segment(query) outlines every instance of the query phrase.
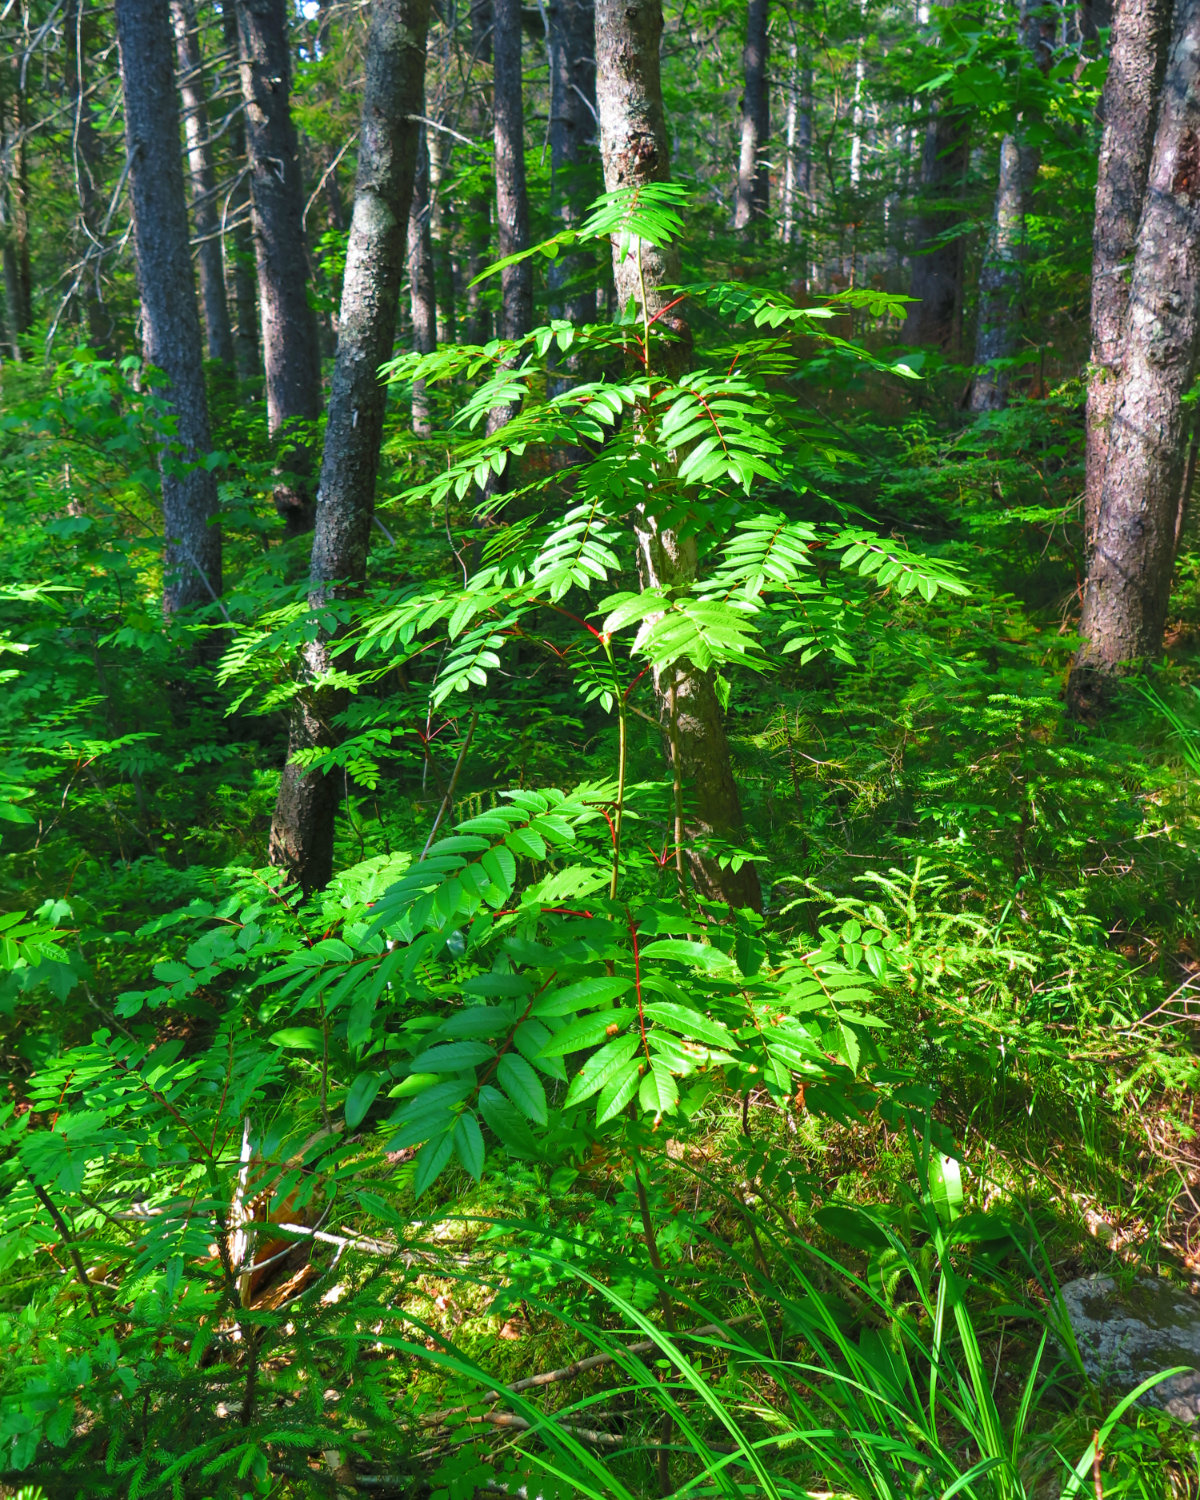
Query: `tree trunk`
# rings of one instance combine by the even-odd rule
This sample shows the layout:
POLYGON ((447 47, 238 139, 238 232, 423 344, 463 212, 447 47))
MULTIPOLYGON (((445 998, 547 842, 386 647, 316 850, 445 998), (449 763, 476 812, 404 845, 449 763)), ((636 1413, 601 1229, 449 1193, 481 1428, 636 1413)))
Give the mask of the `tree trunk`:
MULTIPOLYGON (((551 87, 549 134, 551 181, 551 211, 565 229, 578 226, 599 189, 593 148, 597 129, 595 94, 595 23, 594 0, 550 0, 548 19, 551 87)), ((596 321, 596 292, 592 277, 595 261, 589 253, 562 253, 547 265, 551 318, 564 318, 578 327, 596 321)), ((558 373, 551 378, 551 391, 560 393, 571 381, 558 373)), ((568 354, 565 370, 577 375, 577 359, 568 354)))
MULTIPOLYGON (((685 784, 692 811, 685 830, 692 847, 686 852, 693 880, 701 894, 739 906, 761 906, 757 874, 749 863, 734 873, 697 848, 709 837, 736 838, 742 825, 740 804, 712 673, 699 672, 686 658, 654 676, 667 760, 685 784)), ((670 179, 669 147, 664 115, 659 62, 662 15, 660 0, 597 0, 597 88, 605 185, 609 192, 670 179)), ((621 307, 634 303, 656 321, 655 368, 677 378, 691 363, 691 331, 680 305, 664 311, 673 296, 664 289, 680 280, 677 246, 655 247, 645 243, 622 254, 614 247, 614 282, 621 307)), ((696 540, 663 528, 645 500, 634 510, 634 525, 643 587, 687 587, 697 575, 696 540)))
MULTIPOLYGON (((426 129, 421 127, 407 232, 407 256, 414 353, 429 354, 437 347, 437 318, 435 278, 430 221, 429 182, 430 172, 426 129)), ((412 426, 415 436, 429 438, 432 432, 426 381, 416 380, 412 390, 412 426)))
POLYGON ((202 362, 202 348, 191 263, 173 60, 174 49, 168 0, 117 0, 116 9, 135 244, 145 358, 167 376, 166 400, 177 421, 175 437, 183 453, 161 455, 165 545, 163 610, 167 613, 212 602, 221 592, 221 535, 217 521, 217 493, 213 474, 201 465, 211 447, 202 362))
POLYGON ((1082 717, 1103 708, 1112 679, 1161 651, 1188 456, 1191 416, 1184 400, 1195 380, 1200 339, 1200 0, 1176 0, 1167 67, 1133 266, 1122 343, 1116 363, 1105 469, 1095 538, 1084 587, 1080 631, 1083 641, 1067 685, 1070 710, 1082 717))
MULTIPOLYGON (((465 336, 467 344, 482 345, 489 341, 492 334, 490 313, 475 281, 488 263, 491 240, 491 216, 490 195, 474 193, 466 205, 465 226, 468 245, 465 336)), ((486 65, 489 72, 492 58, 492 0, 472 0, 470 8, 470 28, 473 64, 486 65)), ((474 95, 471 107, 472 135, 478 139, 483 135, 490 112, 489 89, 481 86, 474 95)))
POLYGON ((0 230, 10 347, 14 360, 19 362, 26 356, 25 338, 32 322, 32 281, 29 234, 28 181, 25 141, 25 102, 17 62, 15 57, 7 70, 10 76, 0 84, 0 178, 0 230))
POLYGON ((232 333, 226 301, 222 241, 210 133, 202 53, 193 0, 171 0, 171 11, 176 43, 194 229, 198 240, 197 253, 201 299, 209 357, 232 368, 234 364, 232 333))
POLYGON ((1151 158, 1170 18, 1169 0, 1122 0, 1111 37, 1111 54, 1101 105, 1104 128, 1100 150, 1094 226, 1091 307, 1092 350, 1087 399, 1087 437, 1084 520, 1086 545, 1094 542, 1104 479, 1113 398, 1116 390, 1122 329, 1129 299, 1128 270, 1133 254, 1151 158))
MULTIPOLYGON (((521 14, 520 0, 493 0, 493 97, 498 247, 501 259, 529 248, 529 215, 524 150, 521 14)), ((531 330, 533 313, 532 263, 528 259, 501 272, 501 337, 517 340, 531 330)))
MULTIPOLYGON (((975 358, 976 372, 971 391, 970 408, 975 413, 999 410, 1007 406, 1012 372, 1003 364, 1016 356, 1021 334, 1020 304, 1026 246, 1026 226, 1032 191, 1040 164, 1039 153, 1027 143, 1020 119, 1016 130, 1002 138, 999 177, 993 219, 980 276, 975 358)), ((1027 0, 1022 5, 1021 34, 1037 65, 1045 72, 1053 58, 1054 20, 1027 0)))
POLYGON ((769 166, 765 156, 769 132, 769 87, 767 75, 769 0, 748 0, 746 30, 743 54, 743 89, 740 146, 735 216, 735 228, 744 230, 766 217, 769 205, 769 166))
POLYGON ((436 307, 436 338, 439 343, 451 345, 457 341, 457 317, 456 313, 453 256, 453 218, 444 183, 448 165, 449 147, 442 131, 427 129, 425 133, 429 164, 430 227, 436 307))
POLYGON ((101 297, 99 249, 105 208, 101 200, 104 147, 94 122, 92 107, 88 95, 86 66, 94 40, 95 24, 86 25, 81 0, 69 0, 64 10, 64 74, 70 103, 74 174, 82 232, 79 245, 81 266, 73 293, 82 302, 90 347, 104 358, 112 358, 113 324, 101 297))
MULTIPOLYGON (((337 585, 359 588, 365 577, 386 397, 378 368, 392 353, 420 127, 410 118, 423 114, 424 64, 430 0, 375 0, 367 49, 356 190, 341 300, 337 354, 334 367, 313 541, 309 602, 319 612, 336 596, 337 585)), ((304 770, 291 762, 296 751, 336 744, 335 719, 346 699, 337 689, 312 686, 330 664, 330 638, 323 626, 300 664, 306 684, 290 725, 288 764, 284 767, 270 838, 270 859, 308 893, 325 885, 331 876, 338 778, 332 773, 304 770)))
MULTIPOLYGON (((862 99, 865 79, 865 55, 867 0, 860 0, 860 29, 857 43, 851 117, 851 143, 848 173, 848 183, 851 193, 857 193, 861 184, 864 112, 862 99)), ((851 269, 851 280, 853 284, 853 263, 851 269)))
MULTIPOLYGON (((810 205, 812 169, 812 75, 811 58, 806 43, 790 46, 790 70, 786 125, 786 145, 782 239, 785 245, 803 245, 806 222, 810 205)), ((803 263, 800 278, 805 280, 803 263)))
MULTIPOLYGON (((232 299, 235 317, 233 335, 235 362, 239 383, 256 382, 261 372, 258 336, 258 298, 247 161, 245 127, 240 115, 230 129, 230 150, 238 180, 230 194, 223 214, 234 227, 229 236, 231 251, 227 254, 231 267, 232 299)), ((240 52, 237 16, 233 3, 222 7, 223 35, 226 49, 237 59, 240 52)))
POLYGON ((287 0, 237 0, 240 52, 262 332, 269 435, 285 449, 281 455, 286 474, 276 486, 273 500, 290 536, 311 528, 313 513, 312 478, 314 463, 311 426, 321 414, 320 361, 317 322, 308 300, 308 257, 303 225, 304 202, 295 131, 290 112, 290 59, 287 0))
MULTIPOLYGON (((926 127, 921 157, 920 194, 912 241, 913 252, 910 294, 916 300, 908 307, 904 335, 913 344, 932 344, 946 351, 952 346, 961 308, 964 253, 964 240, 959 236, 947 237, 965 221, 962 199, 968 162, 970 129, 968 112, 943 98, 935 99, 926 127)), ((944 8, 950 0, 939 0, 944 8)))

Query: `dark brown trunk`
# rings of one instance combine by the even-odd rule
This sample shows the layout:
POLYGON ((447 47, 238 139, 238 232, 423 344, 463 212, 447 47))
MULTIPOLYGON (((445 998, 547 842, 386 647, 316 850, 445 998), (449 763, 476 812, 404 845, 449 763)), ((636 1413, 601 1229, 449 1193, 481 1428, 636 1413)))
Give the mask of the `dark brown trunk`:
POLYGON ((439 344, 454 344, 457 338, 457 320, 453 258, 453 215, 444 182, 449 163, 447 138, 441 131, 430 129, 425 132, 429 160, 430 224, 436 304, 436 337, 439 344))
POLYGON ((273 499, 290 536, 310 529, 313 515, 312 481, 314 461, 312 425, 321 413, 320 361, 317 322, 308 300, 308 256, 303 224, 304 201, 295 130, 290 114, 290 58, 287 0, 237 0, 241 66, 264 362, 269 433, 280 448, 282 474, 273 499))
MULTIPOLYGON (((493 98, 498 248, 501 259, 529 248, 529 210, 525 172, 521 16, 520 0, 493 0, 493 98)), ((532 261, 526 260, 501 272, 501 337, 518 339, 531 330, 533 314, 532 261)))
MULTIPOLYGON (((749 863, 736 872, 723 868, 703 848, 708 838, 737 839, 742 825, 741 807, 713 677, 684 659, 654 675, 666 756, 684 785, 691 812, 686 822, 687 856, 693 880, 701 894, 739 906, 762 906, 757 874, 749 863)), ((605 185, 609 192, 670 180, 669 145, 664 116, 659 59, 662 19, 661 0, 597 0, 597 91, 605 185)), ((633 304, 656 323, 651 368, 675 379, 691 364, 691 333, 681 305, 664 312, 673 297, 666 289, 680 280, 677 246, 656 247, 644 242, 613 252, 615 289, 622 309, 633 304)), ((696 578, 697 542, 661 526, 649 500, 644 500, 634 509, 634 527, 643 587, 685 588, 696 578)))
POLYGON ((939 99, 927 124, 922 152, 920 196, 913 238, 914 253, 910 293, 916 301, 909 306, 904 333, 907 341, 948 349, 953 341, 962 294, 963 239, 954 233, 965 220, 962 198, 969 149, 969 121, 966 112, 939 99))
POLYGON ((174 48, 168 0, 117 0, 116 9, 135 244, 145 358, 167 377, 166 399, 176 419, 175 440, 182 452, 162 454, 162 486, 165 542, 164 611, 212 603, 221 593, 221 542, 214 475, 201 465, 211 446, 204 384, 201 337, 190 256, 183 169, 179 144, 180 122, 173 62, 174 48))
MULTIPOLYGON (((256 382, 261 374, 258 334, 258 298, 247 161, 244 123, 240 116, 231 127, 229 137, 233 169, 238 176, 224 209, 226 220, 233 226, 228 234, 227 257, 230 263, 234 320, 232 329, 236 370, 239 381, 245 383, 256 382)), ((231 2, 222 8, 224 46, 237 58, 240 51, 236 10, 231 2)))
POLYGON ((1185 399, 1195 380, 1200 339, 1200 0, 1175 0, 1167 65, 1142 215, 1137 233, 1127 311, 1114 381, 1106 461, 1095 537, 1084 587, 1080 634, 1084 638, 1070 677, 1068 695, 1071 711, 1084 717, 1103 707, 1113 678, 1156 656, 1161 651, 1192 421, 1185 399))
POLYGON ((26 337, 32 322, 32 278, 29 234, 28 181, 25 136, 25 104, 18 56, 6 67, 0 95, 0 228, 10 349, 15 360, 20 361, 27 355, 26 337))
MULTIPOLYGON (((429 182, 430 175, 426 131, 421 128, 407 232, 407 259, 414 352, 430 354, 437 346, 437 311, 430 217, 429 182)), ((412 390, 412 425, 415 436, 427 438, 432 434, 427 386, 425 380, 416 380, 412 390)))
MULTIPOLYGON (((972 386, 970 409, 977 413, 1003 409, 1007 405, 1011 380, 1011 361, 1017 353, 1021 338, 1021 297, 1023 289, 1027 222, 1034 184, 1040 166, 1039 152, 1029 144, 1023 120, 1018 119, 1016 129, 1002 139, 998 183, 992 224, 980 277, 975 357, 976 373, 972 386)), ((1045 72, 1052 62, 1056 23, 1049 9, 1023 0, 1020 25, 1022 39, 1038 67, 1045 72)))
POLYGON ((209 357, 232 368, 234 364, 233 340, 226 299, 222 241, 215 174, 213 165, 203 59, 193 0, 171 0, 171 13, 175 35, 191 197, 192 219, 196 237, 200 292, 209 357))
POLYGON ((1114 19, 1109 66, 1102 98, 1103 135, 1100 149, 1094 226, 1091 304, 1092 351, 1087 400, 1087 440, 1084 515, 1085 539, 1088 546, 1094 541, 1103 487, 1112 404, 1116 389, 1123 322, 1128 308, 1129 273, 1150 165, 1170 20, 1170 0, 1123 0, 1114 19))
POLYGON ((768 0, 749 0, 743 58, 743 89, 740 146, 735 215, 735 228, 745 229, 765 217, 769 206, 769 167, 765 156, 769 133, 769 89, 767 77, 768 37, 768 0))
MULTIPOLYGON (((337 357, 334 366, 313 540, 309 601, 313 610, 322 610, 339 591, 359 589, 365 578, 386 398, 378 368, 392 355, 419 131, 411 117, 423 114, 424 64, 430 0, 375 0, 367 49, 356 190, 341 300, 337 357)), ((336 718, 346 699, 337 689, 313 686, 330 665, 330 638, 323 629, 305 652, 301 670, 308 685, 293 714, 289 738, 289 760, 283 772, 270 838, 270 859, 307 893, 326 885, 332 873, 335 818, 339 781, 335 774, 304 770, 291 762, 296 751, 336 744, 336 718)))
MULTIPOLYGON (((466 273, 467 277, 465 339, 468 344, 482 345, 490 340, 492 333, 490 312, 475 281, 489 263, 491 246, 491 207, 489 194, 474 194, 467 202, 464 227, 468 246, 466 273)), ((472 59, 477 64, 490 66, 492 57, 492 0, 473 0, 470 9, 472 59)), ((481 84, 473 96, 471 107, 472 134, 477 138, 482 136, 490 116, 490 90, 481 84)))

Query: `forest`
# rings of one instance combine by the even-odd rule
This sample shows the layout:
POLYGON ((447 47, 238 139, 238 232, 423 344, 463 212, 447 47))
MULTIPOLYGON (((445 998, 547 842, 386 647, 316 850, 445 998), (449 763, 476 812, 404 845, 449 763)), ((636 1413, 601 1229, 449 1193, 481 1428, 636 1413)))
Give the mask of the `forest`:
POLYGON ((0 1495, 18 1499, 395 1500, 1200 1500, 1200 535, 1194 489, 1200 385, 1200 0, 3 0, 0 43, 0 1495))

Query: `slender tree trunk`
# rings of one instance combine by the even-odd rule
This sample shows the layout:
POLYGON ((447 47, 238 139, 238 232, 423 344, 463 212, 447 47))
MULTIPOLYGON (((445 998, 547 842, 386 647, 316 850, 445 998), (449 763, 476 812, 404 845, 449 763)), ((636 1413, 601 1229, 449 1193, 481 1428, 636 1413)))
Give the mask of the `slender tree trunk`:
POLYGON ((303 223, 304 202, 295 131, 290 112, 290 58, 287 0, 237 0, 241 65, 260 306, 269 434, 282 448, 283 474, 275 490, 274 501, 290 536, 310 529, 313 513, 312 479, 314 464, 311 427, 321 410, 320 361, 317 322, 308 300, 308 259, 303 223))
MULTIPOLYGON (((551 211, 565 229, 579 225, 599 189, 594 143, 597 132, 595 81, 595 25, 593 0, 550 0, 548 20, 551 86, 549 134, 551 177, 551 211)), ((578 327, 596 321, 596 291, 592 277, 595 261, 586 253, 560 254, 547 269, 551 318, 564 318, 578 327)), ((570 383, 569 376, 554 375, 551 388, 559 392, 570 383)), ((577 374, 577 362, 568 354, 566 371, 577 374)))
POLYGON ((436 305, 436 336, 439 343, 450 345, 457 341, 457 329, 453 258, 453 217, 444 182, 448 166, 449 147, 442 132, 426 129, 426 141, 429 163, 430 230, 436 305))
POLYGON ((864 113, 863 108, 863 91, 865 79, 865 37, 868 0, 860 0, 860 29, 857 46, 851 116, 851 144, 848 175, 849 187, 852 193, 857 192, 861 185, 864 113))
MULTIPOLYGON (((435 277, 430 220, 429 180, 430 172, 426 129, 421 127, 407 232, 407 258, 414 351, 421 354, 432 353, 437 345, 437 318, 435 277)), ((412 390, 412 428, 417 437, 428 438, 432 433, 427 389, 425 380, 416 380, 412 390)))
POLYGON ((748 0, 746 30, 743 54, 743 88, 739 161, 734 228, 744 230, 766 217, 769 205, 769 166, 765 156, 769 134, 769 87, 767 75, 769 0, 748 0))
POLYGON ((1104 480, 1113 399, 1117 388, 1122 330, 1129 299, 1128 271, 1136 240, 1151 158, 1170 19, 1170 0, 1121 0, 1111 38, 1111 53, 1101 107, 1104 128, 1100 150, 1094 225, 1091 306, 1092 350, 1087 400, 1087 438, 1084 518, 1086 544, 1094 542, 1104 480))
POLYGON ((28 182, 25 136, 25 102, 18 61, 16 57, 6 70, 8 77, 0 83, 0 229, 10 345, 14 360, 21 361, 26 355, 26 337, 32 322, 32 279, 29 235, 28 182))
POLYGON ((194 228, 198 240, 197 253, 201 300, 209 357, 232 368, 234 364, 233 340, 226 299, 222 242, 210 134, 202 52, 193 0, 171 0, 171 14, 175 34, 194 228))
MULTIPOLYGON (((685 829, 692 847, 687 854, 693 878, 701 893, 740 906, 761 905, 757 874, 749 863, 739 871, 724 870, 698 847, 709 837, 736 838, 743 820, 724 726, 712 676, 683 659, 655 675, 655 685, 667 756, 686 786, 692 809, 685 829)), ((659 64, 662 13, 660 0, 597 0, 597 88, 605 185, 609 192, 670 179, 669 145, 664 115, 659 64)), ((632 303, 655 321, 654 365, 667 377, 678 377, 691 363, 691 332, 680 304, 665 310, 674 298, 664 289, 680 280, 677 246, 655 247, 644 242, 622 253, 615 245, 613 271, 618 300, 623 308, 632 303)), ((635 507, 634 524, 643 587, 686 587, 697 575, 697 542, 663 526, 647 499, 635 507)))
MULTIPOLYGON (((493 102, 498 248, 501 259, 529 248, 529 210, 525 169, 521 22, 521 0, 492 0, 493 102)), ((527 259, 501 270, 501 338, 518 340, 531 330, 533 319, 532 263, 527 259)), ((505 403, 490 410, 485 428, 489 436, 498 431, 515 415, 515 407, 505 403)), ((489 478, 487 494, 502 493, 507 483, 507 474, 489 478)))
POLYGON ((214 601, 221 592, 221 542, 214 475, 201 464, 211 447, 202 362, 202 348, 191 262, 173 59, 174 48, 168 0, 117 0, 116 10, 136 257, 146 360, 167 377, 166 399, 177 420, 175 437, 183 453, 162 455, 162 485, 165 541, 164 610, 168 613, 214 601))
POLYGON ((113 325, 101 295, 99 252, 103 221, 103 205, 101 201, 104 147, 94 121, 87 85, 87 63, 94 40, 94 23, 86 26, 81 0, 69 0, 64 10, 64 73, 71 110, 72 161, 81 227, 79 250, 82 264, 78 281, 78 299, 83 303, 89 346, 103 357, 112 357, 113 325))
MULTIPOLYGON (((904 336, 914 344, 933 344, 945 350, 951 347, 958 326, 962 299, 964 240, 953 233, 966 219, 962 199, 968 162, 970 129, 968 113, 945 98, 934 99, 923 140, 918 210, 912 239, 913 251, 910 292, 915 301, 908 306, 904 336)), ((944 8, 950 0, 939 0, 944 8)))
MULTIPOLYGON (((430 0, 375 0, 367 49, 355 200, 342 291, 337 354, 334 367, 313 541, 309 603, 319 613, 337 594, 339 584, 356 590, 365 578, 386 398, 378 367, 392 354, 420 127, 410 117, 423 115, 424 65, 430 0)), ((305 770, 292 763, 296 751, 336 744, 335 718, 345 704, 344 692, 314 685, 330 665, 330 637, 323 625, 300 665, 305 686, 290 725, 288 764, 284 768, 270 836, 270 859, 307 893, 325 885, 331 876, 338 777, 333 773, 305 770)))
MULTIPOLYGON (((249 185, 249 171, 244 124, 240 116, 229 130, 230 150, 237 180, 222 207, 222 219, 234 226, 228 237, 227 259, 230 263, 232 299, 234 313, 233 336, 235 363, 239 382, 256 382, 261 372, 258 336, 258 297, 249 185)), ((236 9, 231 2, 221 8, 225 47, 237 58, 240 50, 236 9)))
MULTIPOLYGON (((489 194, 473 194, 466 205, 465 226, 468 244, 465 341, 470 344, 481 345, 489 341, 492 333, 490 314, 475 280, 484 270, 488 261, 491 242, 491 211, 489 194)), ((492 0, 472 0, 470 15, 472 54, 474 63, 490 69, 492 58, 492 0)), ((490 91, 481 85, 471 102, 472 135, 482 136, 490 113, 490 91)))
MULTIPOLYGON (((494 132, 498 245, 500 258, 516 254, 529 247, 529 208, 525 172, 521 18, 520 0, 493 0, 493 24, 494 132)), ((532 265, 528 259, 501 272, 502 338, 519 339, 532 328, 533 308, 532 265)))
MULTIPOLYGON (((1017 353, 1021 332, 1020 299, 1023 286, 1027 219, 1033 188, 1040 164, 1039 153, 1028 142, 1020 120, 1015 131, 1002 138, 999 174, 993 219, 980 276, 978 318, 975 353, 976 374, 972 385, 970 409, 977 413, 1003 409, 1007 404, 1012 373, 1003 364, 1017 353)), ((1047 12, 1024 0, 1021 18, 1021 34, 1037 65, 1046 72, 1053 57, 1054 21, 1047 12)))
POLYGON ((1200 0, 1175 0, 1167 66, 1133 265, 1121 347, 1115 366, 1106 460, 1095 538, 1084 587, 1080 631, 1083 641, 1068 683, 1068 702, 1075 715, 1086 716, 1104 706, 1112 679, 1161 651, 1189 449, 1192 416, 1184 401, 1195 381, 1200 340, 1200 0))

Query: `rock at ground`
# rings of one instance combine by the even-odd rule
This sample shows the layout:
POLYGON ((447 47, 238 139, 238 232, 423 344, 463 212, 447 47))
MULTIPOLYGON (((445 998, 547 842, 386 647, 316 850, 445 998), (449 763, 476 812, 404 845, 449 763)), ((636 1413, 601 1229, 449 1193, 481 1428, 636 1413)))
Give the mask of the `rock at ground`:
POLYGON ((1181 1365, 1189 1370, 1159 1383, 1141 1399, 1144 1404, 1161 1408, 1180 1420, 1192 1424, 1200 1423, 1200 1300, 1154 1277, 1139 1277, 1126 1287, 1110 1276, 1090 1276, 1073 1281, 1062 1287, 1062 1296, 1086 1372, 1098 1384, 1128 1392, 1154 1374, 1181 1365))

